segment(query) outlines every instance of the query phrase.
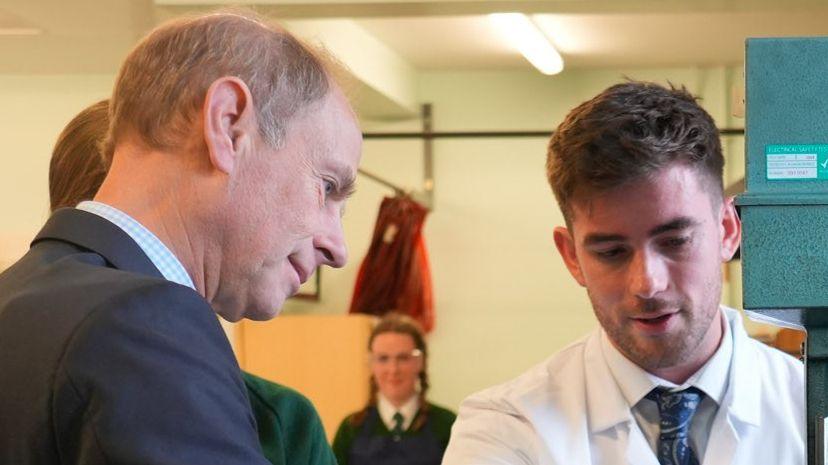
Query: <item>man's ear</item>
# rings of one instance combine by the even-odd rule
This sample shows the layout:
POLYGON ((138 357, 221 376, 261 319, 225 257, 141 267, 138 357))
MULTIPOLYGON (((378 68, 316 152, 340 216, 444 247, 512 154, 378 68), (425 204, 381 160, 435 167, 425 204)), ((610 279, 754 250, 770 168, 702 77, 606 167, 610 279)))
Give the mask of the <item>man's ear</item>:
POLYGON ((720 232, 721 230, 722 237, 721 258, 723 262, 729 261, 733 256, 740 245, 741 239, 741 223, 736 210, 733 197, 727 197, 722 203, 720 232))
POLYGON ((214 168, 228 174, 233 171, 239 155, 239 141, 246 137, 250 137, 257 129, 250 91, 245 83, 238 78, 229 76, 217 79, 210 86, 206 94, 203 106, 203 119, 204 137, 210 161, 214 168))
POLYGON ((574 240, 570 232, 567 228, 561 227, 556 227, 553 234, 555 244, 562 258, 570 273, 573 277, 580 285, 585 287, 585 280, 579 263, 577 257, 574 240))

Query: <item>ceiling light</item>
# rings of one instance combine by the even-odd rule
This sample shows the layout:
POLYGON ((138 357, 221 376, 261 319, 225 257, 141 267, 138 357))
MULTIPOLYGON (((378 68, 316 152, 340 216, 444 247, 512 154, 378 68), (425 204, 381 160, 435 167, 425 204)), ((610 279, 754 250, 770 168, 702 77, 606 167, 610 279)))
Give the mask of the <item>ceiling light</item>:
POLYGON ((527 16, 521 13, 496 13, 489 16, 490 21, 504 39, 524 55, 528 61, 544 74, 550 75, 560 73, 563 69, 563 59, 549 40, 527 16))
POLYGON ((0 27, 0 36, 32 36, 42 34, 42 29, 23 27, 0 27))

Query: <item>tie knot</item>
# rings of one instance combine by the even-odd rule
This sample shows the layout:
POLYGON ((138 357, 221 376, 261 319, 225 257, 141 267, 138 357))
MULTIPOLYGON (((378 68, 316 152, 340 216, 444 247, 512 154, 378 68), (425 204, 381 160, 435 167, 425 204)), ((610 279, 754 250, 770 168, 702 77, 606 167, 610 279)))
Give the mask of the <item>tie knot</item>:
POLYGON ((661 433, 661 437, 687 437, 691 421, 704 395, 699 389, 693 387, 680 391, 671 391, 667 388, 659 387, 652 390, 647 396, 648 399, 655 401, 659 408, 661 433))
POLYGON ((393 416, 394 424, 393 431, 396 435, 402 432, 402 427, 404 418, 402 414, 400 412, 396 412, 393 416))

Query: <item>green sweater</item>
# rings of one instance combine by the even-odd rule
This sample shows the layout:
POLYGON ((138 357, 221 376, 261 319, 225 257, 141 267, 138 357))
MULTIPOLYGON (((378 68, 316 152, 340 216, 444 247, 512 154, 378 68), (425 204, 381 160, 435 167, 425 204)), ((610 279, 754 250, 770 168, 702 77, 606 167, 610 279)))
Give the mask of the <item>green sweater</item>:
POLYGON ((252 410, 256 421, 259 438, 265 457, 274 465, 336 465, 336 460, 328 443, 322 423, 312 403, 301 394, 291 389, 242 371, 242 376, 247 389, 252 410))
MULTIPOLYGON (((333 442, 333 450, 339 465, 348 465, 351 446, 363 426, 354 426, 350 420, 359 412, 355 412, 344 419, 340 425, 333 442)), ((429 408, 428 414, 430 426, 434 435, 440 442, 444 450, 448 446, 451 428, 457 415, 449 410, 428 402, 429 408)), ((372 434, 378 436, 388 436, 392 434, 381 420, 376 423, 372 434)), ((413 431, 409 428, 402 436, 412 436, 422 434, 423 430, 413 431)), ((419 411, 410 425, 415 423, 420 414, 419 411)), ((425 424, 422 428, 429 427, 425 424)))

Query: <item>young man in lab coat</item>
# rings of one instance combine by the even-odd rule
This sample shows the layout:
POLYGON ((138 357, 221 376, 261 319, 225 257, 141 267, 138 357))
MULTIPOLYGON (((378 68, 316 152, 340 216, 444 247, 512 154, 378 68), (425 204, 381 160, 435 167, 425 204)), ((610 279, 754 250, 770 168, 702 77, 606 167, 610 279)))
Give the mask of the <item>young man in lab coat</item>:
POLYGON ((720 305, 723 262, 729 261, 739 246, 741 226, 731 198, 724 198, 722 178, 723 160, 718 132, 712 119, 684 89, 666 88, 652 83, 630 82, 613 86, 572 110, 548 144, 547 176, 567 223, 553 232, 556 245, 573 278, 585 288, 601 327, 516 379, 471 396, 462 404, 443 465, 480 464, 630 464, 634 465, 801 464, 805 461, 804 378, 801 362, 747 337, 738 312, 720 305))

